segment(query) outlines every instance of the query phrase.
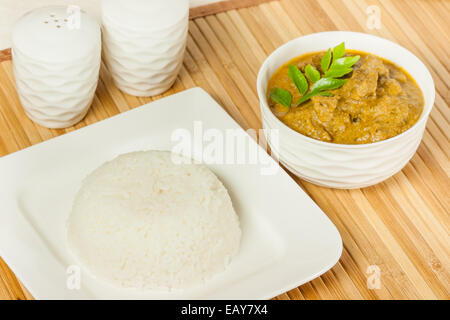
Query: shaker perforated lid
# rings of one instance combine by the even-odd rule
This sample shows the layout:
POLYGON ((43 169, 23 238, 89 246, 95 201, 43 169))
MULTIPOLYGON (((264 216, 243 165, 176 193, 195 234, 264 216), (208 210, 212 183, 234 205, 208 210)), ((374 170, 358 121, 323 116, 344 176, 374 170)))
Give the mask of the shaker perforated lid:
POLYGON ((101 30, 97 21, 84 12, 76 9, 63 6, 48 6, 31 11, 20 18, 13 27, 12 35, 13 49, 16 49, 31 59, 39 61, 54 63, 68 62, 73 61, 87 57, 99 51, 101 47, 101 30))
POLYGON ((189 10, 189 0, 102 0, 101 4, 102 8, 102 14, 112 20, 118 25, 122 25, 127 28, 136 29, 140 29, 144 28, 149 31, 167 28, 179 23, 184 17, 187 17, 189 10))

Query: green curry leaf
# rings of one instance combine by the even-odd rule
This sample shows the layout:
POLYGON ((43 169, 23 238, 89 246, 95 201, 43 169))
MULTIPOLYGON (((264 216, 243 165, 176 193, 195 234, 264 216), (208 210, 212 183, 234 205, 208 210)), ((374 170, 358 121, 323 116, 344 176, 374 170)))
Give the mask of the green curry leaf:
POLYGON ((342 43, 333 48, 333 62, 334 62, 338 59, 344 56, 345 52, 345 44, 343 41, 342 43))
POLYGON ((338 78, 343 76, 351 72, 352 72, 353 69, 351 68, 340 67, 336 67, 328 70, 324 75, 324 77, 329 78, 338 78))
POLYGON ((311 92, 305 95, 300 98, 296 105, 298 106, 299 105, 308 100, 319 93, 318 91, 311 91, 311 92))
POLYGON ((317 91, 312 91, 309 93, 300 98, 298 102, 297 101, 297 106, 317 95, 329 97, 333 97, 334 96, 331 92, 323 91, 315 90, 317 91))
POLYGON ((289 77, 293 82, 301 94, 304 95, 308 90, 309 85, 305 77, 301 71, 295 66, 291 64, 292 65, 289 65, 288 75, 289 77))
POLYGON ((275 87, 271 92, 270 94, 270 98, 276 102, 288 108, 290 108, 292 101, 292 96, 290 92, 286 90, 275 87))
MULTIPOLYGON (((337 79, 353 71, 353 66, 360 58, 360 56, 349 56, 345 57, 345 43, 341 43, 332 49, 328 49, 326 53, 321 57, 320 66, 323 72, 323 76, 311 63, 305 66, 305 76, 300 69, 293 64, 289 65, 288 71, 288 75, 302 96, 296 104, 297 106, 315 96, 333 97, 335 95, 328 91, 337 89, 343 86, 348 81, 345 79, 337 79), (306 76, 312 83, 310 88, 306 76)), ((279 88, 274 88, 270 95, 273 100, 289 108, 292 102, 292 96, 290 92, 279 88)))
POLYGON ((332 64, 330 69, 335 68, 333 67, 338 67, 351 68, 360 58, 360 56, 358 54, 357 56, 345 57, 334 60, 332 64))
POLYGON ((331 49, 329 49, 323 56, 321 60, 321 67, 323 72, 325 73, 328 69, 330 65, 331 59, 331 49))
POLYGON ((311 88, 311 92, 317 91, 330 90, 336 89, 342 86, 346 83, 347 80, 343 79, 326 78, 322 78, 316 82, 311 88))
POLYGON ((320 78, 320 74, 318 70, 313 66, 309 64, 305 67, 305 73, 309 80, 314 83, 318 81, 320 78))

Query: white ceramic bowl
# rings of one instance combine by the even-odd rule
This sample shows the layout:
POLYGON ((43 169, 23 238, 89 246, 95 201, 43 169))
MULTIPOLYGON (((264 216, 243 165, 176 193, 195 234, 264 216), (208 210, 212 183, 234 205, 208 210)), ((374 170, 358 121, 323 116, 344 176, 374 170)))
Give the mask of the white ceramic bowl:
POLYGON ((260 103, 263 125, 264 129, 274 129, 279 130, 279 141, 271 141, 271 136, 265 135, 272 149, 278 154, 281 163, 300 178, 319 185, 346 189, 367 187, 385 180, 401 170, 413 156, 421 141, 428 117, 434 104, 435 94, 434 82, 429 72, 423 63, 409 51, 397 44, 382 38, 363 33, 335 31, 312 34, 295 39, 285 44, 273 52, 263 64, 259 72, 257 82, 257 89, 260 103), (417 82, 424 94, 425 104, 424 109, 417 123, 411 128, 399 135, 386 140, 374 143, 357 145, 335 144, 312 139, 293 130, 280 121, 271 111, 266 99, 268 81, 275 71, 283 64, 291 59, 306 53, 325 50, 344 41, 347 49, 355 49, 371 53, 387 59, 406 69, 417 82))

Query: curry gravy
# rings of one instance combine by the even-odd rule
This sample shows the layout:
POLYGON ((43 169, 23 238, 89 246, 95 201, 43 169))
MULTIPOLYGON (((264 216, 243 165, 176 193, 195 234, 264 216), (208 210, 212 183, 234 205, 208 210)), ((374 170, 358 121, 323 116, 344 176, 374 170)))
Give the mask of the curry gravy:
POLYGON ((340 88, 330 91, 334 97, 315 96, 297 107, 296 103, 301 96, 293 83, 288 76, 288 68, 290 64, 294 64, 303 72, 307 64, 313 65, 317 70, 321 70, 320 65, 321 58, 325 52, 318 52, 306 54, 293 59, 282 66, 276 71, 270 80, 268 86, 268 102, 273 112, 283 123, 302 134, 315 139, 328 142, 344 144, 362 144, 380 141, 396 136, 413 126, 418 120, 422 112, 424 104, 424 98, 421 90, 413 78, 403 69, 391 62, 371 54, 354 50, 346 50, 347 55, 361 55, 360 59, 353 67, 353 72, 343 77, 347 82, 340 88), (293 97, 291 108, 286 108, 269 98, 269 94, 274 87, 289 90, 293 97))

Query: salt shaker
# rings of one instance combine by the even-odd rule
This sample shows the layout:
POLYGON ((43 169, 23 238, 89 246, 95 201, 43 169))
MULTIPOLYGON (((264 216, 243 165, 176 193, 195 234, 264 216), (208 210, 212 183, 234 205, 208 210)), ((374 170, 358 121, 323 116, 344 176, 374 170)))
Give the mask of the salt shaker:
POLYGON ((159 94, 169 89, 175 81, 182 64, 185 48, 188 29, 189 7, 189 0, 102 0, 103 51, 106 64, 117 87, 126 93, 137 96, 151 96, 159 94))
POLYGON ((92 102, 97 85, 101 58, 101 29, 97 21, 76 7, 69 10, 64 6, 48 6, 31 11, 18 20, 12 29, 12 44, 13 67, 18 95, 27 115, 36 123, 49 128, 62 128, 72 126, 81 120, 86 114, 92 102))

